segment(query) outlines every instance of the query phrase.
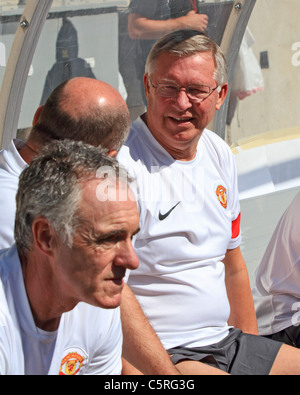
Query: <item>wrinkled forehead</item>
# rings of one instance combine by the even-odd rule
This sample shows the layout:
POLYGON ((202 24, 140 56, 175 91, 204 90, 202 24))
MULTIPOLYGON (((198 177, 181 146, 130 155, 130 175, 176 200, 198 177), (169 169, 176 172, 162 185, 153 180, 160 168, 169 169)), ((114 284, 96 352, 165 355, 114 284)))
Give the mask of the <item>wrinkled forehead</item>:
POLYGON ((96 177, 92 179, 85 181, 81 182, 82 197, 82 201, 97 204, 97 202, 104 203, 110 202, 114 203, 131 201, 136 203, 136 199, 131 187, 129 186, 130 182, 123 178, 119 178, 115 175, 107 177, 96 177))
POLYGON ((93 179, 83 186, 82 193, 82 198, 78 209, 77 214, 86 229, 101 231, 103 232, 108 230, 125 229, 130 232, 132 228, 137 228, 139 224, 139 217, 136 199, 129 185, 123 182, 114 183, 111 179, 105 180, 93 179))
POLYGON ((167 53, 163 54, 157 59, 155 67, 153 68, 153 72, 150 76, 158 82, 166 82, 176 80, 191 84, 205 84, 209 83, 211 79, 215 80, 216 70, 213 56, 211 52, 204 52, 195 54, 189 56, 181 57, 167 53))

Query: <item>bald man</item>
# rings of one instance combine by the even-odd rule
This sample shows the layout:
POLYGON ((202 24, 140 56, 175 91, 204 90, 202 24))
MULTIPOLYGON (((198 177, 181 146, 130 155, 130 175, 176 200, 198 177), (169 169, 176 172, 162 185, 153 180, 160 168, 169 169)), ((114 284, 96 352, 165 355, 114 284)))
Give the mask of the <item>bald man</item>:
POLYGON ((14 242, 13 234, 15 213, 15 198, 20 174, 38 152, 48 143, 54 140, 62 140, 67 139, 77 141, 81 141, 94 146, 101 146, 111 156, 115 156, 127 137, 130 124, 130 118, 127 105, 117 90, 104 82, 93 79, 78 77, 70 80, 57 87, 52 93, 44 106, 39 107, 34 116, 32 129, 27 142, 16 140, 12 141, 7 149, 0 152, 0 249, 11 247, 14 242))
MULTIPOLYGON (((127 106, 120 94, 112 87, 104 82, 93 79, 80 77, 69 80, 55 89, 50 96, 44 106, 39 107, 34 116, 30 135, 27 141, 12 140, 8 148, 0 152, 0 250, 11 247, 14 243, 14 226, 16 207, 15 199, 18 187, 20 174, 45 145, 56 140, 62 140, 66 139, 79 141, 102 148, 112 157, 116 156, 128 134, 130 123, 130 118, 127 106)), ((174 374, 178 373, 147 320, 129 287, 125 286, 122 295, 121 311, 122 315, 122 323, 126 321, 124 337, 124 357, 145 374, 174 374), (143 346, 141 342, 141 336, 145 336, 149 339, 152 346, 150 350, 143 346), (140 319, 132 320, 133 315, 137 315, 140 319), (139 325, 134 325, 135 320, 139 325)), ((127 362, 124 373, 133 374, 134 368, 127 362)))

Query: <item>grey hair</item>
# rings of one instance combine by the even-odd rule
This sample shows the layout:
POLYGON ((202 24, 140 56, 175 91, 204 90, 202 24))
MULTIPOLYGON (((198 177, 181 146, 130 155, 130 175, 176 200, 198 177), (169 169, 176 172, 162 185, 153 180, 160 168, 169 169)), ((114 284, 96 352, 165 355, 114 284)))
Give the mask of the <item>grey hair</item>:
POLYGON ((215 66, 215 73, 214 77, 219 86, 227 82, 228 76, 226 61, 225 57, 221 49, 214 40, 200 32, 195 30, 180 30, 169 33, 156 42, 148 56, 145 68, 145 72, 150 76, 152 75, 155 69, 156 61, 162 54, 167 53, 180 57, 186 57, 205 52, 209 52, 213 55, 215 66))
POLYGON ((26 255, 31 249, 33 245, 32 225, 35 219, 41 217, 46 218, 62 241, 71 247, 73 242, 73 237, 76 230, 80 225, 82 221, 77 213, 82 194, 82 181, 97 178, 106 178, 113 174, 118 182, 128 185, 131 181, 126 170, 120 166, 116 160, 107 156, 96 147, 79 142, 64 140, 49 144, 30 164, 21 174, 16 198, 15 239, 19 252, 26 255), (99 169, 107 169, 106 173, 99 177, 99 169))

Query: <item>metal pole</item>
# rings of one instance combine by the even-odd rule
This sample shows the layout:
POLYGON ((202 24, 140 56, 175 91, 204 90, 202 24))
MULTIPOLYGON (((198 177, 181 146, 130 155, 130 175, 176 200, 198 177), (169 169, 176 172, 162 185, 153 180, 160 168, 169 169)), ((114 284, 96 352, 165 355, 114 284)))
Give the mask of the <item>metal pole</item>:
POLYGON ((1 148, 6 148, 11 140, 16 136, 21 105, 28 75, 29 70, 38 41, 49 11, 51 7, 53 0, 28 0, 19 24, 7 64, 0 93, 0 138, 1 148))
MULTIPOLYGON (((231 87, 236 63, 242 40, 252 12, 256 2, 256 0, 239 0, 234 2, 233 8, 226 27, 222 40, 221 47, 227 59, 228 70, 229 88, 231 87)), ((209 127, 216 132, 221 138, 225 139, 227 114, 230 94, 228 94, 227 98, 221 109, 216 114, 213 122, 209 127)))

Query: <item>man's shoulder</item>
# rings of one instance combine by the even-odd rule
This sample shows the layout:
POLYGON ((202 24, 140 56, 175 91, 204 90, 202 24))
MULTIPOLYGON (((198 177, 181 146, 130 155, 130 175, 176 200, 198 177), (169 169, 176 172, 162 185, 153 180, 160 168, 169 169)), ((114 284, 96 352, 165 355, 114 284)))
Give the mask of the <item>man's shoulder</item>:
POLYGON ((14 160, 13 153, 5 150, 0 152, 0 204, 1 208, 0 213, 0 221, 1 225, 0 230, 0 249, 5 248, 13 244, 14 240, 14 225, 16 209, 16 198, 19 182, 19 177, 22 171, 22 167, 14 160))
POLYGON ((21 272, 20 260, 16 244, 14 244, 8 248, 0 249, 0 280, 5 289, 8 288, 14 289, 10 287, 16 279, 19 278, 20 270, 21 272))
POLYGON ((84 342, 85 349, 104 350, 108 347, 119 347, 122 336, 122 332, 120 312, 120 308, 110 309, 105 309, 93 306, 83 302, 81 302, 72 310, 64 314, 63 325, 60 326, 60 330, 70 338, 69 332, 71 331, 77 339, 84 342))
POLYGON ((205 129, 202 136, 205 139, 215 146, 221 149, 230 150, 230 148, 225 140, 224 140, 216 133, 215 132, 208 129, 205 129))
POLYGON ((225 141, 213 131, 206 129, 205 129, 201 138, 205 146, 205 149, 212 155, 216 155, 219 159, 220 160, 232 161, 234 157, 233 153, 229 146, 227 142, 225 141))
POLYGON ((0 167, 0 186, 2 191, 3 189, 4 188, 8 188, 9 190, 14 189, 12 190, 17 190, 19 181, 19 177, 21 173, 15 172, 8 168, 6 168, 0 167))
POLYGON ((9 249, 0 251, 0 374, 13 374, 15 375, 24 374, 23 357, 23 353, 20 335, 17 328, 18 328, 13 318, 15 315, 11 313, 8 300, 12 297, 6 293, 10 293, 8 283, 9 285, 8 272, 13 270, 12 259, 17 259, 17 251, 15 247, 9 249))
POLYGON ((127 161, 130 159, 134 160, 138 160, 143 153, 143 149, 141 149, 143 145, 142 140, 145 141, 142 136, 144 134, 143 131, 146 126, 145 125, 141 118, 139 118, 131 124, 130 131, 127 139, 125 143, 121 149, 118 155, 118 159, 120 162, 127 161))
POLYGON ((97 332, 96 336, 98 337, 98 334, 103 334, 108 332, 106 331, 113 326, 119 326, 121 321, 120 320, 120 308, 110 309, 105 309, 98 307, 93 306, 83 302, 81 302, 71 311, 65 314, 72 318, 73 324, 78 318, 78 323, 81 327, 82 320, 91 323, 86 327, 83 328, 89 332, 97 332))
POLYGON ((21 173, 27 165, 22 158, 18 151, 18 149, 25 143, 19 140, 14 140, 9 144, 8 148, 4 149, 0 151, 0 180, 17 180, 18 183, 18 178, 21 173))
POLYGON ((11 315, 7 302, 6 297, 1 279, 0 280, 0 375, 24 375, 23 353, 20 335, 17 331, 17 327, 14 322, 11 315))
POLYGON ((65 313, 59 329, 60 333, 61 344, 65 351, 65 353, 75 349, 79 350, 80 356, 86 357, 87 364, 84 369, 84 374, 108 375, 112 374, 119 375, 121 371, 122 333, 120 314, 120 308, 110 310, 92 306, 85 303, 79 303, 72 311, 65 313))

